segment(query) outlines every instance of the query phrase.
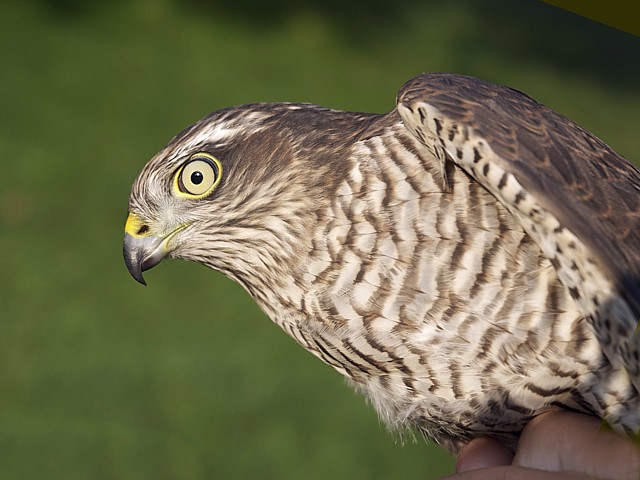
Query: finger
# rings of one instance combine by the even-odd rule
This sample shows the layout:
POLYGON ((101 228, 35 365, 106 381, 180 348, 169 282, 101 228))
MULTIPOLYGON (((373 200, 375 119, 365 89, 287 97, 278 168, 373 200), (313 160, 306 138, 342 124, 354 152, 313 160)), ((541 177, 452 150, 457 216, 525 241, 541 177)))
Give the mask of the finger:
POLYGON ((575 472, 552 472, 512 466, 500 466, 498 467, 472 470, 445 477, 441 480, 587 480, 587 478, 575 472))
POLYGON ((634 479, 640 478, 640 448, 629 439, 608 431, 602 431, 600 427, 601 421, 595 418, 566 411, 552 411, 539 416, 532 420, 523 432, 514 461, 514 465, 542 469, 550 471, 573 471, 599 478, 634 479))
POLYGON ((472 470, 505 465, 510 465, 513 458, 512 452, 497 441, 487 437, 481 437, 472 440, 462 448, 457 458, 456 468, 456 472, 463 472, 472 470))

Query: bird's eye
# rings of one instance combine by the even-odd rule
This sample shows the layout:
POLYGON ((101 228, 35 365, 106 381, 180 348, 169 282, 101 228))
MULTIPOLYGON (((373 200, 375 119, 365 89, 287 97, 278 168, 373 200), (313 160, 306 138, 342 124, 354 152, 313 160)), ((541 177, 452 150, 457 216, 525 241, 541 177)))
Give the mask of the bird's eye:
POLYGON ((191 198, 202 198, 210 194, 219 183, 221 176, 221 165, 219 161, 209 154, 203 153, 197 153, 179 170, 176 177, 175 184, 179 195, 191 198))

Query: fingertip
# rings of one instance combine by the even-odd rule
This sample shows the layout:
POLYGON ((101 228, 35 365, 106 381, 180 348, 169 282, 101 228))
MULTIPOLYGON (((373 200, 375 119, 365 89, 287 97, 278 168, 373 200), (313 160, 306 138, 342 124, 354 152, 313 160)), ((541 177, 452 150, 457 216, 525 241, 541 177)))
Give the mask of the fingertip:
POLYGON ((456 472, 459 473, 477 469, 509 465, 513 462, 513 453, 503 445, 497 441, 488 437, 480 437, 472 440, 462 448, 457 458, 456 467, 456 472))
POLYGON ((518 447, 518 451, 513 464, 527 468, 540 468, 551 471, 570 470, 578 471, 597 478, 640 478, 640 448, 628 438, 619 435, 612 431, 602 431, 600 419, 576 413, 559 410, 543 414, 533 419, 523 432, 518 447))

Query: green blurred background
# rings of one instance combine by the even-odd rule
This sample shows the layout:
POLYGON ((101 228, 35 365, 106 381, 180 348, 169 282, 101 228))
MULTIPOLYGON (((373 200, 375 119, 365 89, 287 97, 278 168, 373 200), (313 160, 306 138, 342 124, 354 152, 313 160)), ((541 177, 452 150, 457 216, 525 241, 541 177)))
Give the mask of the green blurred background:
POLYGON ((394 107, 395 91, 412 76, 423 71, 447 71, 474 75, 522 89, 591 130, 631 160, 640 160, 637 116, 640 112, 640 39, 537 2, 504 0, 419 2, 353 1, 212 2, 167 0, 45 1, 24 0, 0 6, 0 356, 0 478, 14 479, 395 478, 433 479, 453 470, 453 459, 432 445, 388 434, 370 407, 347 387, 339 375, 308 354, 272 325, 238 286, 205 268, 181 262, 167 262, 147 275, 148 289, 130 279, 120 255, 129 186, 145 162, 179 130, 211 111, 228 105, 260 101, 307 101, 343 109, 384 112, 394 107))

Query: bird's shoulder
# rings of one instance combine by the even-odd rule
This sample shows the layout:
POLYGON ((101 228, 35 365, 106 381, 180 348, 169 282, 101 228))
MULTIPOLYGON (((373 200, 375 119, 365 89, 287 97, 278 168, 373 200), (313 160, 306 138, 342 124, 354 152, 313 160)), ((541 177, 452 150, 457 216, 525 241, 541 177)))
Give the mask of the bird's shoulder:
POLYGON ((397 95, 398 110, 410 130, 431 137, 431 141, 441 144, 452 162, 460 165, 467 163, 466 168, 476 180, 487 184, 496 178, 495 189, 504 185, 509 175, 547 211, 586 245, 603 268, 630 298, 640 298, 640 238, 637 233, 640 228, 640 174, 636 168, 602 141, 572 121, 517 90, 467 76, 446 74, 425 74, 408 81, 397 95), (492 164, 483 163, 483 171, 475 172, 480 163, 480 149, 470 141, 470 136, 493 153, 492 160, 502 175, 497 178, 490 175, 492 164))

